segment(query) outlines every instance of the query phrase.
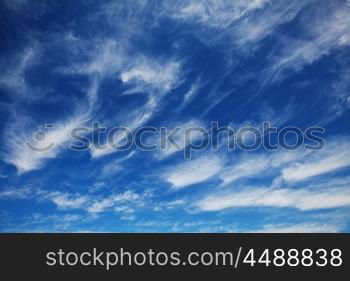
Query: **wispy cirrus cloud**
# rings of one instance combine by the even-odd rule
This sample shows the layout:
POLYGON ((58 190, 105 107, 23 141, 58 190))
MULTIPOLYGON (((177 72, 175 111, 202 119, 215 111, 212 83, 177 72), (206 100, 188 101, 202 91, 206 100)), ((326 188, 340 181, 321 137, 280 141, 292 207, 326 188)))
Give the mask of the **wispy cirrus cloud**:
POLYGON ((196 119, 192 119, 183 123, 169 124, 163 127, 167 129, 167 133, 172 136, 170 142, 168 138, 162 140, 158 134, 155 136, 150 138, 148 141, 153 141, 158 144, 160 148, 156 153, 156 157, 159 161, 167 158, 181 151, 182 152, 192 144, 203 141, 203 135, 197 131, 194 131, 190 134, 186 135, 186 130, 190 130, 192 128, 205 128, 205 124, 201 121, 196 119))
POLYGON ((288 1, 264 1, 263 9, 259 10, 255 13, 250 13, 244 18, 234 27, 232 27, 232 36, 235 44, 237 44, 241 49, 248 48, 248 50, 254 49, 258 45, 267 37, 273 34, 279 27, 292 21, 296 18, 303 9, 308 4, 313 2, 313 0, 303 0, 298 2, 288 1))
POLYGON ((85 75, 89 76, 93 79, 97 78, 101 79, 118 73, 126 63, 127 57, 125 46, 113 39, 108 37, 94 40, 89 40, 75 36, 68 32, 63 38, 65 42, 64 44, 68 44, 72 45, 71 56, 73 60, 70 65, 64 66, 58 69, 59 73, 70 75, 85 75), (86 57, 82 61, 80 56, 76 56, 77 51, 86 57))
POLYGON ((36 89, 32 88, 28 83, 28 79, 26 77, 27 71, 37 64, 40 56, 40 53, 38 44, 32 44, 26 48, 22 51, 15 55, 10 60, 9 58, 1 60, 2 70, 0 73, 0 87, 3 87, 11 91, 11 93, 16 95, 22 99, 34 99, 40 96, 40 92, 36 89))
POLYGON ((218 194, 214 195, 209 195, 198 201, 196 207, 201 211, 219 211, 231 208, 254 207, 292 208, 295 208, 303 211, 312 210, 336 208, 350 206, 350 192, 348 188, 332 188, 331 186, 325 190, 300 189, 284 188, 275 189, 269 188, 248 188, 244 190, 227 193, 223 195, 218 194))
MULTIPOLYGON (((131 130, 135 130, 141 126, 146 124, 157 112, 161 111, 161 104, 168 93, 181 84, 182 79, 181 70, 181 63, 177 61, 171 60, 163 62, 158 62, 143 57, 132 62, 118 75, 123 83, 131 87, 123 93, 124 95, 137 94, 146 94, 148 99, 145 104, 131 111, 124 120, 118 120, 131 130)), ((106 142, 101 148, 91 150, 92 157, 101 157, 116 152, 115 148, 106 142)), ((115 140, 115 144, 117 145, 124 141, 125 136, 121 135, 115 140)))
POLYGON ((65 210, 63 211, 76 210, 85 211, 92 214, 96 214, 108 211, 114 211, 124 213, 128 213, 133 212, 134 208, 143 207, 145 203, 152 195, 152 194, 145 192, 138 193, 133 190, 128 190, 117 192, 112 192, 102 195, 84 194, 77 192, 68 192, 53 190, 53 191, 30 187, 16 188, 11 187, 0 191, 0 200, 35 200, 41 203, 46 203, 51 202, 56 206, 58 210, 65 210))
MULTIPOLYGON (((99 201, 95 202, 88 207, 87 211, 91 213, 99 213, 104 211, 114 206, 116 206, 117 203, 122 202, 135 201, 140 199, 140 195, 131 191, 126 191, 126 192, 114 195, 112 195, 99 201)), ((120 211, 121 210, 116 207, 114 208, 118 211, 120 211)))
POLYGON ((6 150, 2 152, 3 160, 7 163, 14 165, 16 167, 19 174, 42 168, 42 167, 46 160, 55 158, 62 149, 71 139, 70 134, 71 130, 83 124, 86 120, 84 114, 61 122, 55 125, 54 129, 48 129, 48 132, 45 134, 44 139, 35 139, 35 133, 39 128, 34 125, 31 118, 22 116, 21 118, 17 117, 7 128, 6 133, 2 136, 5 143, 6 150), (29 144, 36 149, 34 151, 28 144, 29 144))
POLYGON ((343 59, 341 69, 339 72, 338 78, 335 80, 325 94, 329 100, 329 105, 328 110, 324 114, 325 123, 331 122, 344 115, 350 108, 350 74, 349 61, 343 59))
POLYGON ((316 152, 308 155, 308 157, 300 159, 296 161, 291 163, 287 166, 282 169, 280 178, 276 180, 280 180, 281 179, 287 182, 297 182, 340 170, 350 166, 350 155, 348 151, 349 140, 334 140, 333 142, 329 142, 324 150, 316 152))
POLYGON ((214 155, 206 155, 190 161, 186 161, 179 164, 173 166, 166 171, 162 177, 166 181, 170 183, 174 189, 178 189, 186 187, 195 184, 204 182, 210 179, 219 173, 222 169, 224 165, 223 159, 214 155))
POLYGON ((320 8, 315 8, 305 13, 301 20, 301 31, 303 35, 295 38, 286 36, 281 38, 279 51, 271 57, 271 65, 266 72, 267 79, 277 80, 281 79, 286 75, 286 71, 290 71, 297 72, 303 69, 305 66, 310 65, 320 59, 343 47, 349 46, 350 42, 350 34, 349 29, 350 21, 348 16, 350 8, 345 1, 335 1, 331 3, 326 1, 320 8))
POLYGON ((251 1, 229 1, 225 0, 219 1, 196 1, 182 2, 175 6, 169 4, 165 4, 165 14, 173 19, 186 22, 194 25, 192 32, 205 42, 211 44, 216 44, 224 41, 229 44, 231 44, 231 48, 238 48, 243 52, 248 52, 253 49, 254 50, 259 43, 274 32, 278 27, 291 21, 297 17, 301 10, 308 4, 314 2, 311 0, 304 0, 296 2, 286 1, 261 0, 251 1), (208 35, 215 32, 215 37, 208 35))
POLYGON ((216 1, 210 0, 200 1, 194 0, 185 2, 177 1, 176 5, 170 5, 170 3, 164 3, 165 11, 169 10, 169 16, 179 20, 191 22, 208 26, 214 28, 224 29, 227 28, 236 21, 248 14, 248 13, 261 8, 270 1, 266 0, 240 1, 232 1, 222 0, 216 1))
POLYGON ((180 81, 180 71, 181 63, 174 60, 172 61, 158 62, 149 58, 141 57, 133 61, 130 65, 126 66, 126 69, 121 72, 120 77, 121 81, 126 84, 134 85, 135 88, 131 90, 124 93, 124 94, 128 94, 139 91, 144 92, 148 92, 151 94, 160 94, 167 93, 178 85, 180 81))
POLYGON ((267 153, 255 152, 257 153, 244 153, 231 163, 227 163, 222 171, 218 176, 223 181, 222 185, 226 185, 232 183, 241 179, 269 177, 274 179, 274 184, 289 183, 312 179, 312 178, 325 175, 345 169, 350 166, 349 156, 346 148, 349 144, 348 138, 340 138, 327 141, 326 147, 321 150, 315 151, 309 151, 304 149, 300 149, 296 151, 278 151, 267 153))
MULTIPOLYGON (((80 208, 87 202, 88 198, 84 196, 74 195, 66 193, 56 192, 46 193, 48 192, 43 192, 42 194, 43 198, 47 199, 51 201, 60 209, 78 209, 80 208)), ((40 191, 39 194, 41 193, 40 191)))
POLYGON ((17 199, 26 199, 30 197, 32 192, 33 191, 29 188, 24 187, 22 188, 17 188, 11 187, 9 188, 4 188, 4 189, 0 191, 0 198, 1 200, 8 199, 6 200, 17 199))

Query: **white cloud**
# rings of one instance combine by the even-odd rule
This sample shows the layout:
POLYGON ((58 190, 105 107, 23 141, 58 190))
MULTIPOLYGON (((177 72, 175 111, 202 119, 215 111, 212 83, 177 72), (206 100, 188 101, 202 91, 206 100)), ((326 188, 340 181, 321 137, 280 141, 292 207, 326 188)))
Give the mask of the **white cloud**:
POLYGON ((60 68, 59 71, 64 74, 75 74, 93 76, 96 78, 108 77, 121 71, 122 67, 126 64, 128 57, 121 43, 112 39, 94 40, 86 41, 70 34, 69 34, 64 37, 66 44, 72 45, 72 52, 83 52, 87 57, 86 61, 82 62, 74 62, 69 66, 60 68), (85 48, 88 45, 90 49, 85 48))
MULTIPOLYGON (((123 94, 145 93, 148 95, 148 99, 145 104, 137 108, 127 115, 124 121, 120 120, 129 130, 135 130, 150 120, 156 112, 160 110, 161 103, 166 95, 174 88, 176 88, 182 81, 182 76, 180 72, 181 64, 171 59, 169 61, 163 62, 152 61, 151 59, 142 58, 140 59, 135 59, 130 65, 125 68, 128 69, 120 73, 120 77, 123 82, 132 87, 123 94)), ((106 143, 100 148, 95 150, 92 146, 91 155, 95 158, 100 157, 117 152, 110 144, 106 143)), ((114 141, 115 145, 119 145, 125 141, 125 136, 121 133, 114 141)))
MULTIPOLYGON (((13 118, 17 120, 6 129, 4 140, 8 149, 4 154, 4 158, 7 163, 15 165, 20 173, 42 168, 45 160, 57 157, 70 138, 69 134, 72 128, 82 125, 89 120, 92 115, 96 113, 99 105, 97 94, 102 80, 107 77, 119 77, 129 89, 124 94, 140 91, 148 94, 148 100, 145 105, 141 106, 127 115, 123 121, 124 125, 131 129, 135 129, 144 124, 153 117, 156 112, 160 110, 161 103, 165 95, 181 83, 180 62, 172 59, 168 61, 160 61, 145 57, 138 54, 132 55, 128 54, 129 44, 126 38, 118 40, 105 38, 101 39, 85 40, 75 36, 71 32, 60 38, 60 42, 54 42, 64 48, 69 49, 70 65, 65 67, 61 67, 58 72, 65 75, 86 75, 90 81, 90 85, 86 92, 86 99, 77 104, 76 111, 69 117, 54 123, 55 128, 48 131, 44 141, 38 142, 32 139, 38 125, 28 124, 33 122, 26 117, 22 117, 17 114, 13 118), (48 151, 39 153, 31 151, 25 144, 32 141, 34 146, 43 147, 47 144, 54 143, 54 147, 48 151), (83 62, 80 57, 85 58, 83 62)), ((29 90, 25 77, 26 70, 32 66, 37 56, 37 48, 32 47, 26 50, 15 62, 13 67, 6 67, 7 71, 0 75, 0 84, 15 90, 19 93, 24 94, 29 90)), ((102 150, 91 149, 91 156, 97 157, 116 152, 112 147, 107 144, 102 150)))
POLYGON ((5 189, 0 191, 0 199, 28 199, 31 195, 31 189, 29 188, 16 188, 10 187, 12 188, 5 188, 5 189))
POLYGON ((129 207, 131 206, 118 206, 113 209, 117 212, 126 213, 133 213, 136 211, 133 209, 129 207))
POLYGON ((264 39, 271 34, 280 26, 293 20, 308 3, 312 2, 312 0, 289 1, 277 0, 260 0, 250 1, 240 0, 236 1, 224 0, 212 0, 198 1, 195 0, 186 2, 180 1, 174 5, 173 3, 164 4, 164 9, 163 14, 174 19, 192 24, 194 24, 192 31, 202 40, 207 43, 215 43, 224 41, 232 46, 238 47, 243 52, 248 52, 257 45, 264 39))
POLYGON ((103 167, 101 171, 101 176, 104 177, 114 176, 115 175, 123 170, 123 168, 120 164, 121 160, 120 159, 116 159, 116 160, 110 162, 103 166, 103 167))
POLYGON ((289 163, 293 163, 298 160, 308 156, 310 152, 302 150, 297 151, 278 151, 267 153, 250 153, 244 154, 236 158, 235 162, 231 164, 227 164, 223 170, 219 175, 219 178, 223 180, 223 185, 228 185, 226 184, 232 183, 240 179, 252 177, 263 177, 267 175, 271 175, 278 174, 280 169, 284 167, 289 163))
MULTIPOLYGON (((114 210, 123 214, 124 216, 135 212, 135 208, 140 208, 145 207, 145 200, 152 196, 152 193, 148 191, 141 193, 137 193, 132 190, 127 190, 122 192, 101 196, 88 194, 74 193, 58 191, 52 191, 27 187, 25 188, 7 188, 0 192, 0 200, 9 200, 7 199, 16 200, 22 199, 31 200, 36 200, 39 202, 52 202, 60 210, 68 210, 77 209, 86 211, 92 215, 107 211, 108 210, 114 210)), ((180 204, 180 202, 174 202, 173 205, 180 204)))
POLYGON ((188 201, 184 199, 177 199, 170 201, 166 202, 162 202, 158 203, 157 204, 153 209, 153 211, 158 212, 166 210, 171 210, 173 209, 182 207, 188 203, 188 201))
POLYGON ((204 84, 201 80, 201 78, 199 77, 192 83, 190 87, 184 95, 183 100, 181 104, 177 109, 177 112, 179 112, 182 110, 196 98, 199 93, 200 95, 200 90, 201 90, 204 84))
MULTIPOLYGON (((73 193, 57 191, 36 190, 32 189, 25 193, 29 195, 24 199, 33 198, 39 201, 49 201, 55 204, 60 209, 78 209, 86 211, 93 214, 103 212, 106 210, 114 208, 117 211, 125 213, 129 213, 133 212, 131 206, 141 206, 143 201, 148 195, 146 194, 139 194, 131 190, 129 190, 119 193, 115 193, 111 195, 107 196, 88 195, 84 195, 77 193, 73 193)), ((14 192, 7 194, 8 192, 2 197, 13 196, 15 194, 17 199, 22 197, 17 196, 14 192)), ((20 189, 18 192, 23 193, 20 189)))
POLYGON ((333 156, 323 159, 319 162, 315 162, 299 164, 295 164, 290 167, 283 169, 281 178, 289 182, 294 182, 302 180, 327 173, 338 170, 338 169, 346 167, 350 165, 350 160, 349 155, 337 155, 333 156))
POLYGON ((105 210, 114 206, 119 202, 131 201, 132 202, 140 199, 140 195, 134 192, 130 191, 126 191, 126 192, 114 195, 111 196, 101 200, 99 200, 90 205, 87 209, 88 212, 93 213, 99 213, 105 211, 105 210))
POLYGON ((118 41, 122 41, 124 44, 128 44, 130 40, 134 39, 136 37, 146 37, 150 35, 145 32, 145 26, 148 22, 148 19, 144 12, 148 9, 152 8, 152 2, 145 0, 129 0, 127 1, 104 1, 102 5, 100 5, 96 12, 90 16, 98 22, 102 19, 113 29, 113 32, 118 39, 118 41))
POLYGON ((51 200, 58 208, 63 209, 78 209, 82 207, 87 201, 87 198, 84 196, 74 196, 74 195, 57 192, 54 192, 47 195, 49 200, 51 200))
POLYGON ((124 214, 126 215, 123 215, 119 218, 122 220, 128 221, 132 221, 136 219, 136 216, 134 215, 128 214, 124 214))
POLYGON ((327 209, 350 206, 350 192, 349 188, 334 188, 330 187, 325 190, 318 190, 303 188, 304 189, 288 188, 280 188, 276 189, 270 188, 252 188, 254 187, 243 190, 224 194, 209 195, 200 200, 196 205, 200 211, 218 211, 230 208, 255 207, 293 208, 305 211, 308 210, 327 209))
MULTIPOLYGON (((112 57, 108 56, 111 48, 107 43, 106 50, 100 48, 101 57, 87 65, 82 66, 74 65, 67 68, 60 69, 61 73, 75 73, 84 71, 92 75, 89 88, 85 90, 86 97, 77 103, 73 103, 73 112, 67 117, 61 117, 55 122, 51 122, 55 127, 46 130, 44 139, 35 139, 35 135, 39 128, 38 123, 31 117, 23 114, 18 109, 16 104, 11 108, 12 115, 8 123, 5 127, 5 131, 2 137, 7 151, 2 153, 4 161, 15 166, 19 174, 33 170, 40 169, 47 159, 55 158, 66 146, 69 140, 71 140, 70 134, 72 129, 84 125, 90 118, 96 108, 97 98, 100 82, 98 76, 103 74, 109 70, 108 60, 112 57), (27 143, 29 143, 34 147, 41 149, 47 147, 53 147, 45 151, 35 151, 29 148, 27 143)), ((32 44, 32 46, 28 47, 22 55, 18 56, 13 59, 14 63, 7 67, 5 72, 0 75, 0 85, 8 87, 14 92, 26 98, 38 98, 38 93, 28 85, 26 78, 26 71, 30 69, 34 64, 38 63, 39 51, 39 44, 32 44)), ((65 40, 64 47, 70 46, 75 47, 80 43, 68 44, 65 40)))
POLYGON ((220 158, 214 155, 207 155, 199 158, 195 160, 189 160, 187 161, 172 167, 166 171, 163 177, 167 182, 171 183, 173 188, 176 189, 183 188, 187 186, 207 181, 221 171, 224 165, 224 161, 220 158))
POLYGON ((320 9, 306 16, 302 23, 303 37, 306 39, 292 38, 282 38, 281 41, 282 44, 280 52, 272 58, 271 67, 266 74, 269 79, 278 79, 283 78, 285 70, 301 71, 301 69, 340 48, 350 44, 350 33, 349 29, 350 21, 349 15, 350 8, 338 2, 334 1, 334 5, 324 6, 320 9))
POLYGON ((350 74, 349 61, 345 59, 346 60, 342 60, 342 69, 339 71, 338 78, 332 83, 330 91, 327 91, 327 96, 330 92, 329 98, 330 102, 330 106, 327 111, 325 115, 328 122, 336 119, 337 118, 342 116, 346 111, 350 109, 350 74))
POLYGON ((305 149, 301 149, 294 151, 278 151, 266 153, 245 153, 240 156, 232 163, 227 163, 224 168, 218 176, 223 181, 222 185, 227 185, 241 179, 248 178, 259 178, 277 176, 274 180, 274 185, 276 186, 282 183, 291 183, 303 180, 308 180, 314 177, 324 175, 331 172, 335 172, 339 170, 350 166, 350 155, 347 148, 350 141, 346 138, 339 138, 328 141, 325 147, 316 151, 312 151, 305 149))
POLYGON ((292 1, 283 1, 280 0, 276 1, 264 1, 267 3, 262 10, 256 13, 249 14, 247 17, 242 19, 232 30, 235 43, 242 47, 248 47, 248 48, 264 39, 275 31, 280 26, 293 20, 307 4, 312 2, 308 0, 292 1))
POLYGON ((269 158, 262 156, 257 156, 250 159, 240 159, 237 164, 236 164, 231 167, 227 167, 219 176, 223 181, 223 184, 231 183, 241 178, 259 175, 267 169, 268 169, 271 163, 269 158))
POLYGON ((160 143, 160 140, 153 140, 156 138, 160 138, 159 134, 149 140, 152 141, 158 142, 159 149, 156 154, 156 157, 160 160, 164 159, 172 155, 177 152, 182 151, 190 145, 195 143, 203 141, 203 135, 197 131, 194 131, 190 136, 186 136, 185 131, 186 129, 195 128, 205 128, 204 123, 197 119, 193 119, 186 122, 180 124, 172 125, 168 125, 166 126, 168 134, 176 129, 176 134, 173 139, 178 146, 173 145, 172 143, 167 141, 167 139, 162 143, 160 143))
POLYGON ((178 78, 180 75, 180 63, 174 61, 170 61, 165 63, 158 63, 155 61, 151 61, 145 57, 141 57, 134 62, 127 69, 122 71, 120 75, 122 82, 126 84, 133 83, 137 85, 135 90, 137 90, 141 87, 144 91, 149 85, 153 90, 158 90, 162 92, 162 93, 167 92, 177 86, 178 82, 178 78))
MULTIPOLYGON (((214 177, 222 180, 222 185, 227 185, 241 179, 250 178, 254 178, 275 177, 272 185, 277 186, 282 183, 291 183, 321 175, 341 169, 350 166, 350 156, 347 152, 348 140, 344 139, 331 140, 327 143, 326 147, 317 151, 313 151, 302 149, 295 151, 278 151, 266 153, 248 153, 242 154, 233 161, 226 161, 217 156, 213 159, 206 156, 199 160, 192 160, 171 168, 166 172, 163 178, 172 184, 174 188, 180 188, 195 183, 214 177), (210 161, 214 161, 210 167, 210 161), (204 165, 199 164, 202 160, 204 165)), ((166 155, 173 152, 169 151, 164 154, 166 155)))
POLYGON ((311 154, 310 153, 310 157, 302 159, 293 163, 286 167, 281 170, 281 177, 279 178, 287 182, 295 182, 307 179, 325 174, 336 171, 343 168, 350 166, 350 153, 348 149, 350 143, 346 140, 340 140, 328 143, 324 149, 320 151, 316 151, 311 154))
POLYGON ((86 41, 82 39, 71 36, 66 36, 67 44, 72 43, 75 48, 77 48, 77 52, 82 52, 88 57, 87 61, 81 62, 73 62, 70 66, 61 68, 60 72, 66 74, 73 74, 86 75, 99 80, 108 77, 114 76, 119 77, 122 82, 133 87, 122 94, 127 94, 143 92, 150 94, 156 94, 161 95, 169 91, 178 85, 180 74, 181 62, 171 59, 167 61, 152 58, 144 56, 139 53, 130 53, 130 48, 128 40, 117 40, 110 38, 86 41), (87 44, 90 48, 86 49, 87 44))
POLYGON ((224 0, 193 0, 191 1, 173 1, 176 3, 165 3, 164 6, 170 17, 180 20, 182 20, 202 24, 214 28, 218 28, 222 29, 227 28, 234 22, 244 16, 248 13, 263 7, 269 0, 236 1, 224 0))
POLYGON ((189 90, 184 96, 184 100, 183 102, 185 105, 192 101, 192 100, 198 93, 201 86, 201 85, 198 81, 191 85, 191 86, 189 90))
POLYGON ((31 99, 36 97, 37 95, 36 91, 29 86, 26 78, 26 74, 27 70, 31 69, 38 61, 39 54, 39 50, 38 45, 33 44, 32 46, 27 47, 24 51, 19 54, 14 56, 10 61, 4 61, 2 67, 3 70, 0 73, 0 86, 5 87, 11 90, 13 95, 14 93, 19 97, 27 99, 31 99))
POLYGON ((70 133, 72 129, 82 124, 84 116, 78 116, 79 119, 71 119, 55 124, 55 127, 47 130, 44 139, 36 139, 34 134, 38 131, 33 128, 32 121, 27 118, 19 117, 8 126, 3 137, 4 137, 5 144, 7 149, 3 156, 4 161, 15 166, 19 174, 33 170, 40 169, 45 161, 48 159, 55 158, 64 146, 70 139, 70 133), (28 146, 28 142, 34 148, 43 149, 37 151, 28 146))

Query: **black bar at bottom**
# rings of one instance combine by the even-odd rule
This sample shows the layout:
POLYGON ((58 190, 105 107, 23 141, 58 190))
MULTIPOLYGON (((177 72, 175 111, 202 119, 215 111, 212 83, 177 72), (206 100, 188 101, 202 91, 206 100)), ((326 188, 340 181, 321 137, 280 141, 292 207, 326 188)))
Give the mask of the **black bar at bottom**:
POLYGON ((345 276, 349 273, 350 234, 0 234, 0 267, 2 280, 16 280, 26 278, 72 278, 76 277, 80 278, 104 280, 120 280, 120 278, 137 276, 146 280, 150 277, 156 277, 169 278, 177 276, 182 276, 187 279, 194 277, 199 278, 225 280, 233 280, 237 278, 249 278, 253 276, 257 278, 287 277, 294 276, 318 278, 337 278, 345 276))

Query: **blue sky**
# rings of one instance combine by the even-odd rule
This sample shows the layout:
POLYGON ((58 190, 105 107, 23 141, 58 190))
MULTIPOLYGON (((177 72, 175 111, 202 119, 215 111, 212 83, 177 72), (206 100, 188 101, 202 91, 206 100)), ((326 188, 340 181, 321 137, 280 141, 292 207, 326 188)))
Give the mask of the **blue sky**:
POLYGON ((0 231, 5 232, 350 232, 350 126, 350 0, 247 0, 157 1, 137 0, 103 1, 55 1, 1 0, 0 5, 0 145, 0 231), (107 146, 102 150, 73 151, 69 148, 71 129, 97 122, 108 128, 121 125, 135 130, 143 126, 165 127, 169 128, 197 126, 208 128, 213 120, 236 129, 247 125, 260 127, 265 120, 277 127, 295 126, 303 130, 311 126, 324 127, 326 146, 314 152, 302 148, 294 151, 280 150, 229 151, 222 146, 216 151, 208 149, 193 153, 191 160, 185 160, 181 151, 143 151, 135 147, 125 151, 116 151, 107 146), (46 143, 55 143, 54 148, 44 153, 33 152, 26 145, 38 130, 46 132, 46 143), (44 128, 45 124, 53 124, 54 128, 44 128))

